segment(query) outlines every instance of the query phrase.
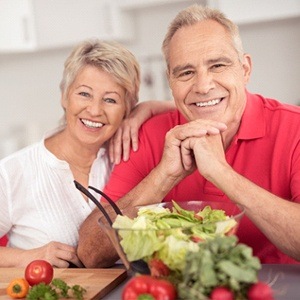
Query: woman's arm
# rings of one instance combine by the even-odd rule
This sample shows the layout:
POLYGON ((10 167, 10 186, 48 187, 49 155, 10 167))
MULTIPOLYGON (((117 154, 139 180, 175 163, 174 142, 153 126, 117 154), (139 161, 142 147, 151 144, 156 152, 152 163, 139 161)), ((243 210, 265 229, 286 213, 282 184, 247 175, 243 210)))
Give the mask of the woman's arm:
POLYGON ((155 115, 172 110, 176 108, 174 102, 169 100, 167 101, 150 100, 148 101, 142 102, 135 106, 128 117, 124 120, 122 124, 110 141, 109 154, 110 152, 110 160, 117 164, 118 164, 122 158, 124 161, 128 160, 131 148, 132 147, 133 151, 137 151, 138 147, 138 133, 139 129, 144 122, 155 115))
POLYGON ((76 248, 63 243, 57 242, 51 242, 41 247, 28 250, 26 250, 8 247, 0 247, 0 267, 26 267, 32 260, 41 259, 46 260, 54 266, 60 268, 68 268, 70 263, 74 264, 79 267, 82 267, 82 263, 80 261, 77 256, 77 250, 76 248))

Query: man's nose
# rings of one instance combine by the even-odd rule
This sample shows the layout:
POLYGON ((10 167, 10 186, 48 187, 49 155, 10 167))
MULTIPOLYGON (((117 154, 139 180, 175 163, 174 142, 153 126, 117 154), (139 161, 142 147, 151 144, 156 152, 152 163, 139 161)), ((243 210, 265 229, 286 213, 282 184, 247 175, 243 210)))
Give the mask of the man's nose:
POLYGON ((195 77, 194 78, 193 88, 195 92, 202 94, 207 94, 210 90, 214 88, 215 84, 214 85, 213 77, 205 72, 200 72, 202 73, 197 73, 195 77))

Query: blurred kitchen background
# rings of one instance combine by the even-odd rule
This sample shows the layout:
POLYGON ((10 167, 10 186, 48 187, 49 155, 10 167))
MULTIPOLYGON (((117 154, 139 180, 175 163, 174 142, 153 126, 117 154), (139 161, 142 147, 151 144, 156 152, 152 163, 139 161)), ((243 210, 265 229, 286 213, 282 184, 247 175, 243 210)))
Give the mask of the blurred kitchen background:
POLYGON ((154 99, 165 100, 172 99, 165 77, 165 66, 161 52, 161 44, 169 23, 180 10, 192 4, 197 3, 221 9, 229 17, 238 23, 245 50, 252 55, 254 67, 251 80, 248 86, 249 90, 296 105, 300 105, 300 0, 201 0, 197 1, 183 0, 0 0, 0 151, 0 158, 40 139, 46 131, 56 126, 62 115, 59 86, 62 74, 64 61, 74 45, 84 39, 96 37, 105 40, 116 40, 128 47, 138 57, 142 71, 142 82, 140 100, 154 99))

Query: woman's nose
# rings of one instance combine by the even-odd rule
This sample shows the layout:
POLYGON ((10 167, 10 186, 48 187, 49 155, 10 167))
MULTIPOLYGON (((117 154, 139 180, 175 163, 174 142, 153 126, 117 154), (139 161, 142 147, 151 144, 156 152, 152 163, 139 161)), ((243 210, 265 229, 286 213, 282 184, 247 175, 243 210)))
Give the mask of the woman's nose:
POLYGON ((102 114, 104 109, 103 108, 102 102, 98 100, 94 99, 89 103, 88 107, 87 105, 87 110, 91 115, 95 116, 100 115, 102 114))

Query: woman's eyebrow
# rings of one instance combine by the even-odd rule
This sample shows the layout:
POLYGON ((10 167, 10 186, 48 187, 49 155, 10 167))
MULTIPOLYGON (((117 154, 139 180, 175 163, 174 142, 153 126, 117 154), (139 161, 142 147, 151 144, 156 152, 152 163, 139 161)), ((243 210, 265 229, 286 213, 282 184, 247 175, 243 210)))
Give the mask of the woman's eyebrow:
POLYGON ((82 87, 84 87, 92 90, 93 89, 89 86, 84 84, 79 84, 76 88, 76 89, 82 87))

